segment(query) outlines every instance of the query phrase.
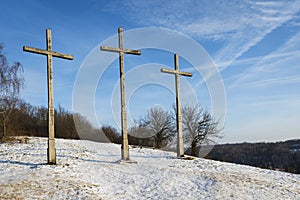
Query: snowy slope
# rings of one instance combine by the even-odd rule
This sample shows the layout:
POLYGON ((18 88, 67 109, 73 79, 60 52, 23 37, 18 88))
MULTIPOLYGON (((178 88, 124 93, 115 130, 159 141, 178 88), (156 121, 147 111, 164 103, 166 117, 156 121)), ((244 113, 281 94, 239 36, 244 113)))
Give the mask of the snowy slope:
POLYGON ((57 165, 46 165, 46 158, 47 138, 31 138, 28 144, 13 143, 0 144, 0 199, 190 199, 300 199, 300 175, 267 170, 246 166, 201 159, 189 160, 183 160, 175 159, 176 153, 147 149, 134 148, 130 150, 131 159, 136 160, 138 164, 117 164, 120 157, 120 145, 82 141, 57 139, 57 165))

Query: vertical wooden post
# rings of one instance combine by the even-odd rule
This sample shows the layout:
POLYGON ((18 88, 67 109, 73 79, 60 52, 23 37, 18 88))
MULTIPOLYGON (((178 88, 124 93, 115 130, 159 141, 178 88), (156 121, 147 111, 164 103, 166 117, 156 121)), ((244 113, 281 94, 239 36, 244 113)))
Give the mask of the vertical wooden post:
POLYGON ((55 143, 54 122, 54 113, 53 92, 53 87, 52 66, 52 59, 53 57, 57 57, 65 59, 73 60, 73 56, 72 55, 64 54, 52 51, 52 38, 51 31, 50 29, 46 29, 46 50, 25 46, 23 47, 23 51, 45 55, 47 56, 47 75, 48 97, 48 141, 47 156, 47 160, 48 164, 56 164, 56 154, 55 143))
MULTIPOLYGON (((128 142, 127 123, 126 104, 125 84, 125 80, 124 63, 124 52, 120 51, 119 54, 120 74, 120 83, 121 103, 121 119, 122 135, 122 139, 121 156, 122 160, 129 160, 129 149, 128 142)), ((118 29, 119 48, 122 49, 123 49, 123 39, 122 32, 123 30, 120 26, 118 29)))
MULTIPOLYGON (((177 113, 176 111, 177 129, 177 150, 177 157, 183 157, 184 155, 183 134, 182 136, 182 118, 181 111, 180 92, 180 78, 178 73, 175 74, 175 79, 176 97, 176 107, 177 113)), ((178 56, 178 54, 174 54, 174 57, 175 71, 179 71, 178 56)))
POLYGON ((134 161, 130 161, 129 154, 128 137, 127 128, 127 124, 126 103, 125 84, 125 80, 124 59, 124 54, 128 54, 141 55, 141 52, 137 50, 133 50, 125 49, 123 47, 123 36, 122 34, 123 30, 120 26, 118 29, 118 36, 119 48, 115 48, 111 47, 103 46, 100 47, 100 50, 113 52, 117 52, 119 53, 120 81, 121 104, 121 124, 122 138, 121 155, 121 159, 127 162, 135 163, 134 161))
MULTIPOLYGON (((47 72, 48 92, 48 134, 49 132, 48 143, 47 156, 49 165, 50 164, 56 164, 56 154, 54 134, 54 115, 53 96, 53 86, 52 67, 52 55, 48 53, 47 58, 47 72)), ((52 41, 51 30, 47 28, 46 32, 47 42, 47 51, 51 52, 52 50, 52 41)))
POLYGON ((177 157, 184 157, 184 147, 183 143, 182 124, 181 106, 180 99, 180 75, 192 77, 192 74, 187 72, 183 72, 179 71, 179 67, 178 54, 174 54, 174 66, 175 70, 171 70, 163 68, 162 67, 161 72, 173 74, 175 74, 175 79, 176 99, 176 111, 177 131, 177 157))

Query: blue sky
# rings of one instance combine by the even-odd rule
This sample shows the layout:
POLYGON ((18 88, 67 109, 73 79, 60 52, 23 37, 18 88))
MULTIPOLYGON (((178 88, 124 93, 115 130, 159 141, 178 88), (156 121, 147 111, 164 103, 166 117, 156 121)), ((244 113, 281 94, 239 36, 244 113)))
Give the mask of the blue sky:
MULTIPOLYGON (((5 51, 9 62, 20 61, 24 67, 25 87, 21 94, 22 98, 34 105, 47 105, 46 74, 46 60, 44 56, 30 54, 22 51, 23 45, 41 48, 45 48, 45 31, 48 27, 52 29, 53 45, 53 50, 74 55, 74 61, 63 60, 55 58, 53 63, 54 91, 55 105, 59 104, 71 110, 72 106, 74 85, 79 71, 101 43, 117 33, 117 27, 122 26, 125 30, 133 30, 138 28, 155 27, 165 28, 180 32, 198 42, 212 59, 222 79, 226 96, 226 113, 224 113, 224 132, 225 136, 220 142, 233 142, 274 141, 299 138, 300 134, 300 55, 300 1, 202 1, 196 0, 160 1, 156 0, 150 1, 59 1, 29 0, 25 1, 1 0, 1 21, 0 42, 5 44, 5 51)), ((117 127, 116 119, 112 119, 111 108, 118 114, 118 62, 114 61, 106 70, 95 89, 95 114, 98 121, 93 123, 98 125, 109 124, 117 127)), ((159 105, 167 109, 171 108, 174 98, 173 94, 169 87, 153 83, 139 88, 128 97, 128 106, 129 118, 135 119, 143 115, 152 105, 159 105)), ((126 55, 125 62, 127 75, 126 84, 131 84, 134 77, 140 77, 149 78, 152 70, 163 66, 173 68, 173 53, 158 50, 144 49, 141 56, 126 55), (150 70, 134 74, 135 70, 139 71, 141 65, 150 70)), ((210 110, 212 106, 211 94, 204 79, 209 78, 196 75, 192 78, 181 78, 182 87, 192 87, 196 90, 194 96, 202 106, 210 110)), ((189 71, 192 65, 181 57, 180 62, 181 69, 189 71)), ((183 89, 182 99, 184 104, 194 103, 188 95, 183 92, 188 90, 183 89)), ((170 75, 161 76, 163 80, 168 80, 167 85, 175 82, 170 75)), ((83 106, 90 103, 81 102, 83 106)), ((143 35, 145 39, 151 36, 143 35)), ((113 53, 107 53, 108 58, 113 53)))

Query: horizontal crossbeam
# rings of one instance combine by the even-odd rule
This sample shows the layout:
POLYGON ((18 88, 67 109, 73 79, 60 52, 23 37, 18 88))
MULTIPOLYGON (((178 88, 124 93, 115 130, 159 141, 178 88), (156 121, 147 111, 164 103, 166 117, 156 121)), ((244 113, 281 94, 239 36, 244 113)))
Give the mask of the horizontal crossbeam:
POLYGON ((165 68, 161 68, 161 72, 172 74, 177 74, 190 77, 192 76, 192 73, 179 71, 167 69, 165 68))
POLYGON ((104 51, 117 52, 122 52, 126 54, 128 54, 141 55, 141 51, 137 50, 133 50, 125 49, 116 48, 105 46, 100 46, 100 49, 104 51))
POLYGON ((52 55, 53 57, 57 57, 70 60, 73 60, 73 56, 72 55, 60 53, 52 51, 45 50, 37 48, 25 46, 23 46, 23 51, 34 53, 45 55, 52 55))

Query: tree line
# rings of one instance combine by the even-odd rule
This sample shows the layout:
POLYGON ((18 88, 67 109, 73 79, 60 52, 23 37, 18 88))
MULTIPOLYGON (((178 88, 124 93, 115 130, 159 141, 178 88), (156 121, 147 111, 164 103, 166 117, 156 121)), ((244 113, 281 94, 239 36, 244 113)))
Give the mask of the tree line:
MULTIPOLYGON (((0 138, 3 138, 11 136, 21 136, 19 135, 27 136, 31 136, 48 137, 48 109, 43 106, 34 106, 22 100, 18 99, 18 100, 14 108, 10 109, 9 114, 6 118, 5 122, 1 120, 2 128, 0 131, 0 138), (6 128, 4 129, 3 127, 4 122, 6 128)), ((73 118, 74 114, 60 106, 55 109, 55 123, 55 137, 62 138, 79 139, 79 138, 73 118)), ((91 124, 85 119, 85 125, 93 128, 91 124)), ((83 119, 85 118, 81 116, 83 119)))
POLYGON ((268 143, 248 143, 232 144, 216 145, 210 152, 206 157, 210 159, 248 165, 262 168, 282 171, 300 174, 300 140, 298 139, 296 140, 289 140, 284 142, 268 143))

